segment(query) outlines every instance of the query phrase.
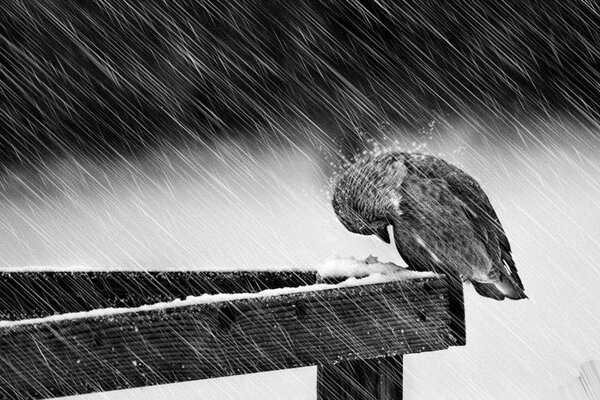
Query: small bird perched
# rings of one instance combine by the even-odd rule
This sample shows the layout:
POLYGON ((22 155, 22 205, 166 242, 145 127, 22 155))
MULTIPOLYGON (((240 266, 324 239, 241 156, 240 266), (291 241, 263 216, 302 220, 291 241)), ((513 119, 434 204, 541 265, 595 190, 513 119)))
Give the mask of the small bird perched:
POLYGON ((353 164, 336 180, 332 202, 337 217, 349 231, 365 235, 373 234, 390 244, 388 226, 392 226, 396 248, 410 269, 421 271, 431 271, 447 274, 458 281, 470 281, 480 295, 498 300, 527 298, 512 257, 510 245, 499 220, 485 193, 473 178, 460 169, 439 158, 429 155, 401 152, 388 152, 375 156, 362 159, 353 164))

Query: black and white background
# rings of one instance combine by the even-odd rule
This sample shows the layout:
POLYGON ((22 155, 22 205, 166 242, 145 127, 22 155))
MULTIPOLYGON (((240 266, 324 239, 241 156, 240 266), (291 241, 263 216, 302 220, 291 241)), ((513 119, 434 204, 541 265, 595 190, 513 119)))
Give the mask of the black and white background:
MULTIPOLYGON (((339 224, 329 205, 329 180, 354 153, 396 148, 433 153, 457 164, 478 179, 498 213, 509 238, 530 301, 496 302, 478 297, 470 287, 466 288, 468 346, 405 358, 405 399, 560 399, 558 388, 573 379, 581 362, 600 358, 600 268, 600 6, 592 1, 301 1, 111 1, 5 0, 0 6, 0 264, 6 268, 22 266, 168 268, 258 267, 268 265, 311 267, 333 254, 377 257, 402 263, 394 249, 370 237, 352 235, 339 224)), ((216 398, 312 398, 314 370, 285 373, 296 386, 264 384, 274 376, 204 382, 204 389, 188 387, 167 394, 183 398, 201 393, 216 398)), ((151 397, 152 393, 139 391, 120 398, 151 397)))

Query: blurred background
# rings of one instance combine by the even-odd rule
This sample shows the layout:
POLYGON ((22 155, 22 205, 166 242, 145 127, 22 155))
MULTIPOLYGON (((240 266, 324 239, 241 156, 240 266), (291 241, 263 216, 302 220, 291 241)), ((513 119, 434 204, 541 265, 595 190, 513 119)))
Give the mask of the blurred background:
MULTIPOLYGON (((405 357, 405 399, 561 399, 557 388, 573 379, 583 361, 600 358, 600 268, 600 158, 599 95, 600 10, 596 4, 582 1, 524 1, 517 5, 465 2, 280 2, 275 0, 232 2, 172 2, 46 1, 31 3, 8 1, 0 5, 0 265, 7 267, 38 266, 124 268, 254 268, 281 266, 312 269, 332 254, 376 257, 403 264, 395 249, 371 237, 350 234, 335 218, 329 203, 330 180, 356 154, 396 148, 439 155, 473 175, 487 192, 505 228, 530 300, 497 302, 479 297, 466 286, 467 347, 405 357)), ((228 390, 205 398, 234 398, 244 392, 236 382, 219 386, 228 390)), ((315 377, 304 369, 295 379, 304 382, 315 377)), ((308 392, 294 391, 301 399, 315 395, 310 382, 308 392)))

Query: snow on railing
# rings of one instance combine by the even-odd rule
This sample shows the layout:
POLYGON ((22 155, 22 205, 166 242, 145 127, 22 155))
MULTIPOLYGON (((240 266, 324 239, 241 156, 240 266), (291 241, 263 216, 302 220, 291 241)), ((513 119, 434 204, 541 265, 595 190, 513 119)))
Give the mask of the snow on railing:
POLYGON ((445 276, 403 270, 391 263, 381 263, 373 257, 363 261, 350 258, 334 258, 326 261, 318 271, 163 271, 159 272, 63 271, 4 271, 0 273, 0 297, 6 318, 0 324, 0 398, 43 398, 144 386, 319 364, 318 390, 321 398, 332 398, 331 387, 338 387, 337 393, 356 390, 356 385, 365 379, 386 382, 387 389, 378 393, 397 393, 401 390, 402 354, 445 349, 450 346, 464 344, 464 316, 462 296, 445 276), (56 300, 62 313, 53 315, 48 307, 41 310, 35 304, 48 303, 46 294, 69 301, 56 300), (31 291, 29 299, 13 297, 12 302, 2 290, 16 283, 22 292, 31 291), (128 306, 91 309, 89 305, 112 304, 128 306), (127 288, 135 294, 127 299, 127 288), (156 297, 164 300, 149 305, 156 297))

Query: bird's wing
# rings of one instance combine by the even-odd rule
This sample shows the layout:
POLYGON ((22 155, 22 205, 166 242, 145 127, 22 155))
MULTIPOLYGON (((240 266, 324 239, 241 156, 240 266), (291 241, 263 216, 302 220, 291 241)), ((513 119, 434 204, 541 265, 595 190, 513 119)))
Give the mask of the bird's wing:
POLYGON ((477 182, 469 174, 439 158, 427 155, 414 154, 407 154, 404 161, 409 172, 431 179, 441 179, 446 182, 451 193, 463 203, 463 208, 472 226, 477 237, 484 245, 491 258, 500 261, 499 265, 495 265, 495 273, 500 273, 506 276, 511 280, 522 290, 524 289, 512 256, 510 244, 498 217, 487 196, 477 182))

